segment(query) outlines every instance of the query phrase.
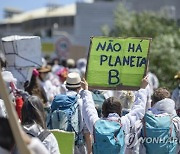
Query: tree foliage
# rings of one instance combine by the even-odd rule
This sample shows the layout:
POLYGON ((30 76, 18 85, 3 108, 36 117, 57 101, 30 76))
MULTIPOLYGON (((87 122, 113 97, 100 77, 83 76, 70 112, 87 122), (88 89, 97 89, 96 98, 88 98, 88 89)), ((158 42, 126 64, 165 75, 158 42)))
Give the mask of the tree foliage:
POLYGON ((162 10, 159 12, 149 12, 145 11, 140 13, 129 11, 121 4, 120 4, 114 13, 115 18, 113 27, 110 29, 106 26, 102 27, 103 34, 108 36, 123 37, 148 37, 152 38, 150 49, 150 63, 149 68, 152 72, 156 74, 160 82, 160 86, 164 86, 169 88, 172 90, 174 87, 174 76, 176 72, 180 70, 180 29, 175 20, 169 17, 168 13, 162 10))

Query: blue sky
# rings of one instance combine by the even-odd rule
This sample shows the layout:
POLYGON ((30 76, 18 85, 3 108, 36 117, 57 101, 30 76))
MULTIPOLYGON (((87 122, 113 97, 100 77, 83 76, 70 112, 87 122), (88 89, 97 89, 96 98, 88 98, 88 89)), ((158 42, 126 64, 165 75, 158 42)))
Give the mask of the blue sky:
POLYGON ((0 7, 0 19, 4 18, 3 17, 3 9, 6 7, 11 7, 20 9, 24 11, 26 11, 38 8, 45 6, 46 6, 46 4, 51 2, 59 4, 64 5, 76 2, 77 1, 82 1, 80 0, 1 0, 0 7))

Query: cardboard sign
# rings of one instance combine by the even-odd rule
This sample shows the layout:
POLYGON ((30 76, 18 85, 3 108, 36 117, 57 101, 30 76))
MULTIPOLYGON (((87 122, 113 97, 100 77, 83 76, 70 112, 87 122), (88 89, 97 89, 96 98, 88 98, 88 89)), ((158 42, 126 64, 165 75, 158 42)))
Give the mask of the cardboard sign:
POLYGON ((139 89, 142 79, 145 75, 148 62, 149 49, 151 38, 123 38, 101 37, 92 37, 90 44, 90 49, 88 57, 88 62, 86 74, 86 80, 88 81, 89 87, 101 89, 111 89, 115 90, 118 89, 131 90, 135 90, 139 89))
POLYGON ((12 72, 15 77, 18 80, 17 85, 18 88, 23 88, 24 86, 24 82, 28 81, 31 79, 32 73, 34 67, 39 67, 42 65, 41 46, 41 42, 40 37, 36 36, 22 36, 12 35, 14 36, 10 36, 2 38, 2 41, 3 51, 5 55, 7 62, 7 70, 12 72))
POLYGON ((41 42, 40 37, 36 36, 24 36, 12 35, 14 36, 10 36, 2 38, 2 45, 4 53, 8 63, 7 62, 7 67, 18 67, 16 68, 23 67, 39 67, 42 65, 41 46, 41 42))
POLYGON ((74 152, 75 137, 75 133, 73 132, 61 131, 63 130, 53 129, 55 130, 50 130, 54 135, 55 136, 59 146, 60 153, 63 154, 73 154, 74 152))

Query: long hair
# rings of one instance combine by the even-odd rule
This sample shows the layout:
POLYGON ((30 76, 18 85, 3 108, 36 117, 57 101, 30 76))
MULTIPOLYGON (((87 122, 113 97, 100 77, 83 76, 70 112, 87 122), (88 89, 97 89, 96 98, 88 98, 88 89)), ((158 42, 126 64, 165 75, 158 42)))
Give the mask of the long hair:
POLYGON ((34 122, 40 125, 41 127, 45 129, 46 128, 45 121, 45 112, 43 107, 43 103, 41 101, 39 97, 35 96, 29 96, 25 101, 22 108, 22 125, 30 125, 34 123, 34 122))
POLYGON ((30 82, 26 85, 24 87, 25 91, 27 91, 30 95, 34 95, 38 96, 41 100, 42 98, 43 103, 46 104, 48 100, 47 97, 47 96, 42 86, 38 83, 38 79, 37 76, 33 75, 32 76, 30 82))
POLYGON ((12 150, 13 147, 15 143, 14 137, 9 123, 7 118, 1 117, 0 118, 0 146, 5 149, 9 151, 12 150))
POLYGON ((26 84, 24 88, 25 88, 25 92, 26 90, 30 95, 34 95, 32 94, 34 93, 41 95, 39 94, 40 92, 39 88, 40 90, 39 85, 37 79, 38 78, 34 75, 33 74, 30 81, 27 86, 26 84))

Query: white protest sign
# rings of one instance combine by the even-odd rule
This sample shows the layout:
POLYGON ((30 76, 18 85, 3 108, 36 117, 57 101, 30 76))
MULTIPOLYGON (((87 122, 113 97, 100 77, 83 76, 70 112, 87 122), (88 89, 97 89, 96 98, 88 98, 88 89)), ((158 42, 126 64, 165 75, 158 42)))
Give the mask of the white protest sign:
POLYGON ((41 54, 41 44, 40 37, 36 36, 21 36, 13 35, 15 36, 10 36, 2 38, 2 43, 3 51, 6 57, 8 64, 7 62, 8 67, 28 67, 32 66, 37 67, 42 65, 41 54))
POLYGON ((42 63, 41 48, 41 42, 40 37, 36 36, 21 36, 13 35, 15 36, 10 36, 2 38, 2 43, 3 51, 5 55, 7 62, 7 70, 13 73, 14 77, 17 78, 18 84, 17 82, 17 87, 19 88, 23 88, 24 82, 28 81, 31 79, 32 71, 34 67, 41 67, 42 63))

